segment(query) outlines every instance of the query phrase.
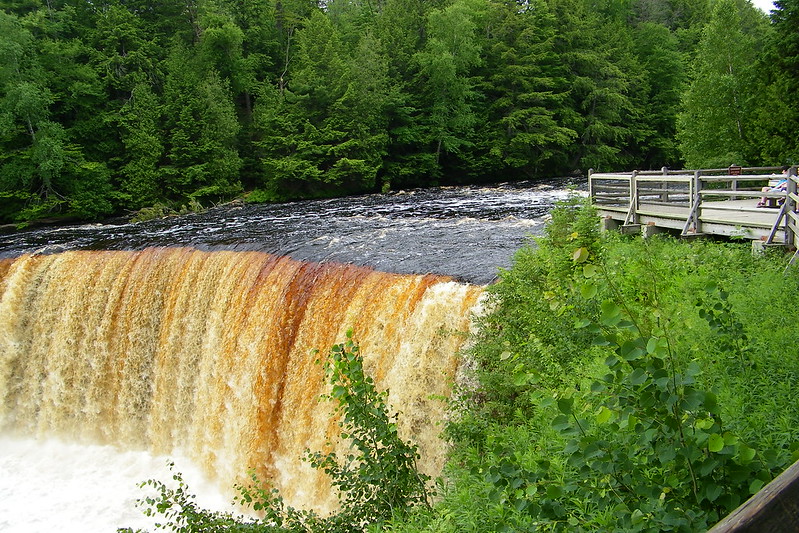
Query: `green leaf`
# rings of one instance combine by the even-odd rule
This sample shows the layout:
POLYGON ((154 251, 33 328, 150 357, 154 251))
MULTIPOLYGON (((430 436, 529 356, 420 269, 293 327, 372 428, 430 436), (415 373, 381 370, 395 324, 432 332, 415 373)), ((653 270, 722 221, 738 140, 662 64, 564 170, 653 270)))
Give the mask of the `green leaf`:
POLYGON ((572 255, 572 260, 576 263, 583 263, 587 261, 589 257, 589 252, 584 246, 575 250, 572 255))
POLYGON ((572 414, 572 411, 574 400, 573 398, 559 398, 557 404, 558 402, 558 408, 562 413, 567 415, 572 414))
POLYGON ((718 408, 717 397, 714 393, 710 392, 706 392, 704 402, 704 408, 708 410, 709 413, 718 414, 718 408))
POLYGON ((603 424, 609 421, 613 415, 613 411, 602 405, 599 412, 596 417, 597 424, 603 424))
POLYGON ((696 428, 704 430, 709 429, 714 425, 714 421, 711 419, 700 419, 695 422, 695 424, 696 428))
POLYGON ((752 494, 756 494, 764 485, 764 481, 760 479, 755 479, 750 483, 749 488, 749 493, 752 494))
POLYGON ((708 450, 711 452, 716 453, 722 450, 724 446, 724 441, 723 437, 715 433, 710 435, 708 442, 708 450))
POLYGON ((586 264, 583 268, 583 273, 586 278, 589 278, 593 277, 597 274, 598 270, 596 266, 592 264, 586 264))
POLYGON ((551 499, 557 499, 563 497, 563 490, 562 486, 558 485, 548 485, 546 492, 546 496, 551 499))
POLYGON ((729 446, 736 445, 738 442, 738 437, 732 433, 730 432, 725 432, 723 435, 724 442, 725 446, 729 446))
POLYGON ((641 368, 637 368, 630 374, 629 379, 630 383, 634 386, 640 385, 646 381, 648 376, 645 370, 641 368))
POLYGON ((739 455, 738 453, 739 461, 743 464, 747 464, 752 461, 756 454, 756 450, 750 447, 745 444, 741 443, 738 449, 739 455))
POLYGON ((636 343, 632 341, 625 341, 620 348, 619 353, 625 360, 629 361, 633 361, 639 359, 644 355, 645 355, 645 351, 636 343))
POLYGON ((654 337, 652 337, 648 340, 647 345, 647 353, 652 354, 656 351, 658 343, 658 338, 654 337))
POLYGON ((598 288, 596 284, 590 283, 585 283, 580 286, 581 294, 583 298, 587 299, 591 299, 595 297, 598 292, 598 288))
POLYGON ((697 361, 693 361, 688 364, 686 371, 686 376, 696 377, 702 374, 702 367, 697 361))
POLYGON ((705 488, 705 496, 708 501, 712 502, 716 501, 723 491, 721 486, 714 483, 709 483, 705 488))
POLYGON ((617 324, 621 321, 621 308, 612 301, 607 300, 602 302, 601 307, 601 324, 608 326, 613 326, 617 324))
POLYGON ((570 425, 569 420, 566 415, 561 414, 556 416, 553 420, 552 424, 552 428, 559 432, 563 432, 571 428, 571 423, 570 425))
POLYGON ((516 372, 513 377, 513 382, 515 386, 520 387, 529 383, 534 380, 534 374, 525 372, 516 372))

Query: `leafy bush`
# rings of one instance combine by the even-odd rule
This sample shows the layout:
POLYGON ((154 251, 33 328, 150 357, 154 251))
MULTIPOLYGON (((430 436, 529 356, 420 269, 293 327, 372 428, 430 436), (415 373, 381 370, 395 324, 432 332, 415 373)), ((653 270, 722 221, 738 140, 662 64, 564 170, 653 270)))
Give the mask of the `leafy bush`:
POLYGON ((517 252, 512 270, 501 271, 501 282, 487 288, 490 313, 478 319, 479 328, 474 346, 467 357, 475 365, 477 377, 482 385, 476 390, 459 391, 455 398, 468 397, 466 408, 459 410, 460 421, 447 429, 457 439, 468 438, 467 433, 476 431, 475 439, 480 440, 480 421, 515 420, 521 423, 532 415, 536 408, 528 396, 543 384, 554 387, 565 381, 572 382, 581 367, 580 363, 590 358, 592 336, 573 329, 574 315, 587 312, 596 305, 570 290, 571 279, 575 267, 570 255, 575 248, 591 250, 598 255, 599 234, 595 212, 580 198, 574 197, 556 208, 546 229, 546 235, 537 241, 537 246, 525 246, 517 252))
POLYGON ((131 223, 135 223, 174 216, 203 212, 205 209, 196 198, 190 198, 187 204, 183 204, 177 209, 163 203, 156 203, 155 205, 138 210, 130 220, 131 223))
POLYGON ((308 454, 307 459, 314 468, 321 469, 331 477, 333 485, 338 491, 340 505, 337 520, 343 529, 357 531, 369 524, 382 523, 393 516, 405 514, 409 507, 429 505, 426 487, 429 478, 418 472, 416 462, 419 456, 416 445, 404 442, 397 434, 396 415, 390 416, 386 405, 387 391, 378 392, 371 377, 365 374, 358 346, 353 341, 350 333, 346 342, 332 347, 329 358, 324 362, 325 374, 333 388, 327 398, 337 403, 336 413, 340 416, 341 437, 349 440, 355 452, 342 459, 333 452, 324 453, 318 452, 308 454))

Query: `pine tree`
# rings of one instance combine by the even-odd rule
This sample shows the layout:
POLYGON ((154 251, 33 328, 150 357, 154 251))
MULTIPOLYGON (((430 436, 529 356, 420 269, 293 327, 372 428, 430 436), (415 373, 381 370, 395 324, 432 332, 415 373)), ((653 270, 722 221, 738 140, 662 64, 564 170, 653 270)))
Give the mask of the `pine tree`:
POLYGON ((190 198, 219 200, 238 192, 241 187, 238 173, 241 164, 236 145, 239 127, 229 86, 214 70, 204 72, 199 68, 190 48, 176 44, 167 63, 167 77, 164 92, 164 113, 167 131, 165 149, 167 163, 162 170, 166 192, 171 199, 180 201, 190 198))
POLYGON ((433 184, 443 176, 446 156, 455 157, 471 145, 469 138, 477 122, 474 103, 479 94, 475 91, 474 69, 481 63, 481 43, 477 38, 478 20, 485 6, 482 2, 471 0, 458 0, 446 8, 431 11, 428 16, 427 39, 424 48, 415 55, 414 59, 419 69, 416 84, 420 94, 419 119, 421 149, 426 165, 421 170, 431 178, 433 184))
POLYGON ((265 185, 272 193, 303 197, 367 191, 374 189, 387 142, 385 110, 388 100, 387 65, 378 40, 370 33, 364 35, 351 57, 341 40, 339 30, 323 13, 315 13, 297 36, 297 58, 288 90, 275 89, 259 114, 259 122, 264 138, 259 144, 264 152, 263 160, 267 181, 265 185))
POLYGON ((558 163, 566 172, 585 172, 588 168, 601 169, 626 168, 634 159, 627 152, 633 140, 631 125, 640 115, 641 109, 637 107, 631 97, 640 82, 641 70, 632 52, 632 41, 629 28, 621 21, 607 16, 596 10, 593 4, 582 0, 550 0, 549 4, 558 25, 555 50, 565 69, 566 82, 570 88, 568 98, 559 119, 561 125, 577 132, 577 138, 568 156, 558 163))
POLYGON ((576 131, 560 126, 557 115, 562 114, 568 87, 554 50, 555 27, 553 18, 544 2, 530 2, 521 9, 516 3, 494 2, 490 4, 492 11, 488 23, 492 30, 486 42, 486 55, 479 87, 485 103, 481 123, 487 125, 475 132, 476 156, 470 162, 472 172, 483 179, 499 173, 512 179, 528 179, 543 175, 552 175, 559 171, 553 165, 553 161, 562 158, 569 145, 575 140, 576 131))
POLYGON ((795 0, 776 0, 772 18, 773 23, 768 34, 766 48, 757 66, 757 84, 756 89, 758 96, 755 101, 756 113, 753 126, 753 138, 757 140, 761 162, 769 164, 793 165, 799 162, 799 122, 799 31, 799 2, 795 0))
POLYGON ((686 81, 686 66, 684 56, 679 50, 679 43, 675 35, 663 25, 650 22, 646 22, 637 26, 634 31, 634 43, 636 56, 643 69, 645 79, 641 89, 637 94, 643 112, 636 124, 635 145, 637 168, 646 169, 656 169, 666 166, 676 168, 682 167, 680 151, 676 142, 677 116, 680 110, 682 92, 686 81))
POLYGON ((123 177, 120 187, 127 196, 126 201, 128 207, 136 209, 153 205, 166 195, 158 175, 163 151, 162 132, 159 127, 161 116, 161 104, 147 83, 141 83, 133 89, 130 99, 120 112, 125 150, 124 164, 121 170, 123 177))

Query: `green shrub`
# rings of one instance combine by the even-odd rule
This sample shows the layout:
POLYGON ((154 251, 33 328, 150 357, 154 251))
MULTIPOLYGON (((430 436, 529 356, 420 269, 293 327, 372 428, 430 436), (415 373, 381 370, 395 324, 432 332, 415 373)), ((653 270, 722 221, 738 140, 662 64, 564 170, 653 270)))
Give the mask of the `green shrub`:
POLYGON ((594 303, 585 301, 569 289, 574 269, 571 253, 575 248, 585 248, 598 255, 600 240, 595 212, 576 196, 554 209, 544 237, 518 251, 511 269, 500 272, 500 282, 487 288, 489 314, 479 318, 475 344, 466 357, 474 364, 480 387, 459 392, 454 397, 466 399, 468 409, 458 409, 459 423, 450 425, 448 431, 456 440, 473 438, 479 441, 483 423, 499 420, 522 422, 532 416, 535 409, 528 396, 543 385, 554 387, 563 382, 573 383, 582 371, 583 362, 592 358, 592 336, 573 329, 574 317, 594 307, 594 303))

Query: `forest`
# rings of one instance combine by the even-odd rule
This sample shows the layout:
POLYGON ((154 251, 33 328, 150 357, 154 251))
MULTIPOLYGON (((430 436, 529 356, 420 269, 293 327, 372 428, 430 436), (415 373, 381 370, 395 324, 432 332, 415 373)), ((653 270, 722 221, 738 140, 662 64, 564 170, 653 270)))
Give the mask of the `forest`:
POLYGON ((0 0, 0 223, 15 224, 50 217, 97 219, 153 207, 207 206, 239 196, 257 202, 355 194, 435 185, 522 180, 580 175, 587 171, 797 163, 799 156, 796 125, 799 108, 799 1, 779 0, 769 16, 745 0, 166 0, 155 2, 136 0, 0 0))

